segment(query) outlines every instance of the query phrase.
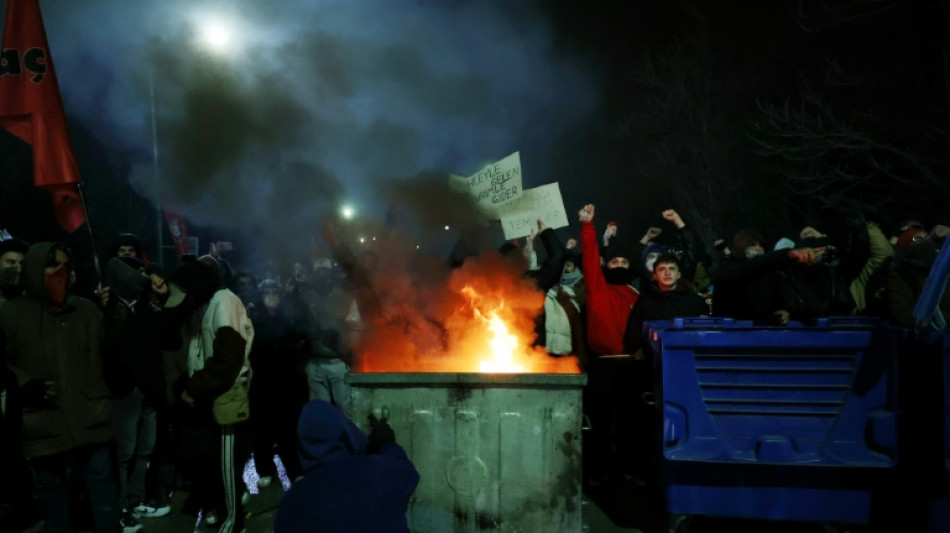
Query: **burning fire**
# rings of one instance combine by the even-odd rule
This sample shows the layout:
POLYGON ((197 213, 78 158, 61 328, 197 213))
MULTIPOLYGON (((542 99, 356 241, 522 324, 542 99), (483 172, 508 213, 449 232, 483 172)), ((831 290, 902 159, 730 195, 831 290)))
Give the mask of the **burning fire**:
MULTIPOLYGON (((488 328, 492 336, 489 340, 490 352, 487 357, 479 362, 479 371, 483 373, 518 373, 523 372, 524 367, 516 362, 514 353, 518 346, 518 338, 509 332, 505 322, 498 316, 497 312, 491 312, 490 318, 486 318, 476 309, 476 317, 488 323, 488 328)), ((478 296, 471 287, 465 287, 462 292, 470 295, 474 302, 478 296)))
POLYGON ((578 363, 575 357, 553 358, 542 347, 532 346, 535 339, 535 317, 543 310, 544 294, 536 289, 532 280, 524 278, 522 271, 496 254, 486 254, 453 271, 444 284, 421 288, 407 279, 391 285, 392 293, 387 294, 382 306, 386 317, 376 322, 364 341, 355 370, 365 372, 523 373, 579 373, 578 363))

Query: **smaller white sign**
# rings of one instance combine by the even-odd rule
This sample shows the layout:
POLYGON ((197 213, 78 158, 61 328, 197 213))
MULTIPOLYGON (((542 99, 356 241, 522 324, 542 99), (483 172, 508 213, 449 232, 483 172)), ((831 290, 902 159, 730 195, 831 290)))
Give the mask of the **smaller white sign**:
POLYGON ((499 211, 501 223, 507 241, 530 235, 532 230, 537 231, 537 223, 539 219, 548 227, 554 229, 569 225, 558 183, 553 183, 522 191, 520 196, 504 204, 499 211))

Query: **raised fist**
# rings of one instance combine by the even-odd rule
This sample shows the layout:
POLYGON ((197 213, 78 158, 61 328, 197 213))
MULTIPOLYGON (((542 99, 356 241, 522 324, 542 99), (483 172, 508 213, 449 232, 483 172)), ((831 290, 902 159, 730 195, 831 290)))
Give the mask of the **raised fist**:
POLYGON ((591 222, 594 216, 595 208, 594 204, 587 204, 578 213, 580 222, 591 222))

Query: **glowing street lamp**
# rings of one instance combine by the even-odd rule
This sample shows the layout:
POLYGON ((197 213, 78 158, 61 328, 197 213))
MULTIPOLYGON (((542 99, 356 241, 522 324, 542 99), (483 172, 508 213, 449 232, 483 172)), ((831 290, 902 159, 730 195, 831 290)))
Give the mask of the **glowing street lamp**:
POLYGON ((225 25, 219 21, 211 21, 200 27, 199 41, 207 48, 216 53, 223 53, 227 51, 232 43, 231 30, 225 25))
POLYGON ((237 51, 237 46, 246 47, 252 38, 249 34, 249 28, 241 22, 239 17, 220 12, 208 11, 193 11, 190 16, 197 46, 201 50, 219 57, 233 56, 237 51))
POLYGON ((347 220, 351 220, 354 217, 355 213, 354 209, 348 205, 343 205, 340 212, 343 218, 347 220))

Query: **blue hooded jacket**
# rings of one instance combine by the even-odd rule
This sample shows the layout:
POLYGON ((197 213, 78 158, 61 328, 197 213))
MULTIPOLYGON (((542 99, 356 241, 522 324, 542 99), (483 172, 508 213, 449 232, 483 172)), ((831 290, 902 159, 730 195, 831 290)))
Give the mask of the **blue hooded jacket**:
POLYGON ((298 426, 301 461, 305 474, 283 497, 275 519, 274 533, 309 533, 322 532, 357 533, 362 532, 395 533, 409 532, 405 513, 410 499, 419 481, 419 475, 403 449, 394 442, 384 444, 376 455, 365 455, 369 438, 335 406, 323 400, 311 400, 302 410, 298 426))

